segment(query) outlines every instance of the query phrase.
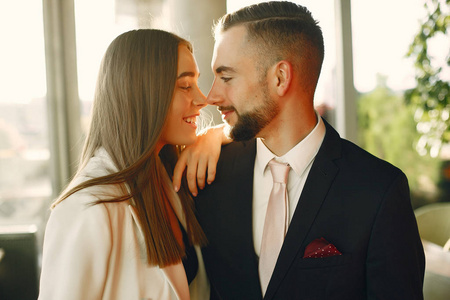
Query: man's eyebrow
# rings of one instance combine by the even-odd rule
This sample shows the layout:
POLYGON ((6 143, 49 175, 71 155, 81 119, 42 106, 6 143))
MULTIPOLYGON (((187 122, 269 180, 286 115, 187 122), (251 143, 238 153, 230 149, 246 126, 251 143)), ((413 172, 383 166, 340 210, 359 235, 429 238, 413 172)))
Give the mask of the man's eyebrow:
POLYGON ((223 72, 237 73, 236 72, 236 70, 234 68, 225 66, 221 66, 217 68, 216 68, 215 72, 218 74, 222 73, 223 72))
POLYGON ((195 77, 195 73, 193 72, 185 72, 181 73, 181 74, 177 76, 177 79, 179 79, 183 77, 195 77))

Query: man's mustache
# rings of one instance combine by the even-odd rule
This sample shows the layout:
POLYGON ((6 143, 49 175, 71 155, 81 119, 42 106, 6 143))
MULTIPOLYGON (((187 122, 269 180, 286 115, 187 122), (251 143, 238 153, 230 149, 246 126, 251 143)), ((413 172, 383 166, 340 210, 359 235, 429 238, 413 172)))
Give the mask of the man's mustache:
POLYGON ((225 111, 235 111, 235 108, 232 106, 218 106, 217 108, 220 112, 225 111))

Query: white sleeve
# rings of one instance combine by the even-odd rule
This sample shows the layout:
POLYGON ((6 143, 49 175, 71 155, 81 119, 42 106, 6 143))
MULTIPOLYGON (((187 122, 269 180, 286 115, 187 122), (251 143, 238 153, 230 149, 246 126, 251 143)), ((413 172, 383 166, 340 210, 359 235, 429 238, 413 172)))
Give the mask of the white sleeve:
POLYGON ((40 289, 39 300, 58 300, 62 299, 69 300, 73 299, 94 300, 102 299, 108 268, 112 242, 110 221, 108 213, 103 204, 91 206, 86 205, 85 197, 77 193, 58 204, 52 212, 47 225, 44 240, 42 267, 40 282, 40 289))

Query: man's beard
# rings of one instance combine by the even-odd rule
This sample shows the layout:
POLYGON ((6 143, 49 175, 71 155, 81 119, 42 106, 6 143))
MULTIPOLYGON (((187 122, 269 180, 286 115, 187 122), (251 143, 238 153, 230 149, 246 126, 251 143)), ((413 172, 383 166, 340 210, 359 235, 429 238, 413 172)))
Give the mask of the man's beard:
POLYGON ((265 87, 262 94, 263 100, 263 104, 259 107, 252 110, 252 111, 240 114, 235 110, 235 112, 238 116, 238 120, 231 130, 230 133, 231 138, 235 141, 246 141, 251 139, 255 137, 264 127, 268 125, 279 112, 279 108, 276 102, 271 99, 268 93, 267 85, 265 87))

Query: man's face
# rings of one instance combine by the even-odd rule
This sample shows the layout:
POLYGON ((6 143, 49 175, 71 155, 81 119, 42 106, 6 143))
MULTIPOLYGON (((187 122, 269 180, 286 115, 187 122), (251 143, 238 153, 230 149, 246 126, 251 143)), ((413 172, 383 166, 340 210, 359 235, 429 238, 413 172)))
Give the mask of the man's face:
POLYGON ((278 113, 279 109, 277 104, 271 97, 266 76, 265 71, 258 68, 257 59, 253 51, 249 48, 251 44, 246 41, 246 29, 242 26, 236 26, 226 31, 218 37, 215 45, 212 63, 212 68, 215 75, 215 80, 207 98, 208 104, 217 105, 222 115, 223 120, 232 126, 231 137, 235 140, 247 140, 257 136, 263 137, 262 131, 278 113))

